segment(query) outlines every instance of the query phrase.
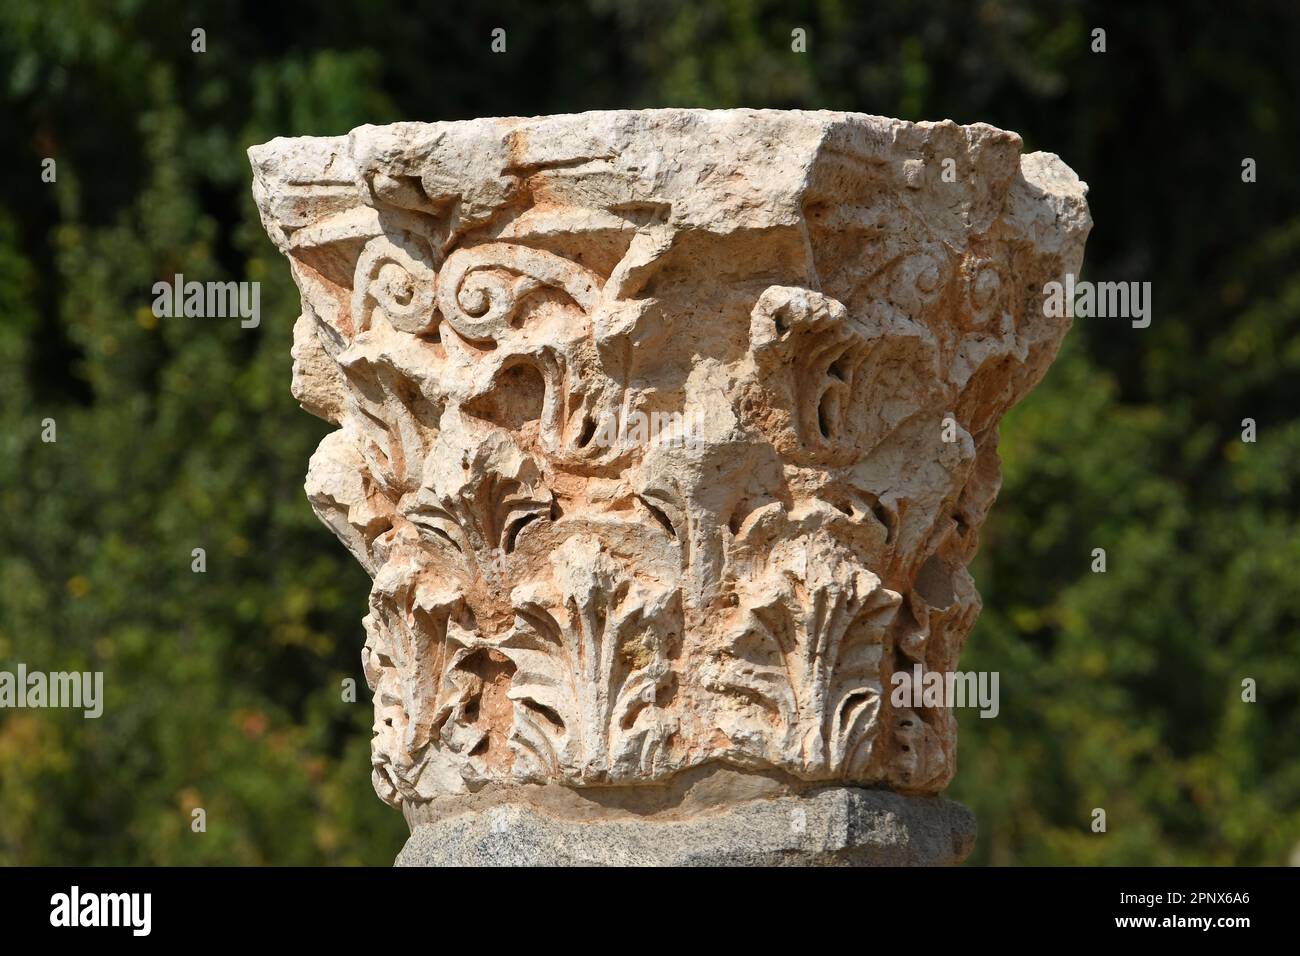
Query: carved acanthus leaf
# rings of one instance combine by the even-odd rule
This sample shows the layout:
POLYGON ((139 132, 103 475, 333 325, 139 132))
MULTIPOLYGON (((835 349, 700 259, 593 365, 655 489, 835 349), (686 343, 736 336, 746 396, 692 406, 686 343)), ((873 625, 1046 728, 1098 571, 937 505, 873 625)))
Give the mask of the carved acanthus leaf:
POLYGON ((500 648, 518 668, 509 695, 517 703, 512 741, 519 754, 520 766, 530 766, 538 778, 557 776, 585 781, 633 778, 653 772, 672 725, 660 711, 657 699, 672 686, 670 659, 680 635, 680 601, 672 589, 649 586, 630 578, 593 536, 570 537, 551 558, 555 579, 554 587, 531 585, 514 590, 517 623, 500 648))
POLYGON ((888 657, 887 635, 900 601, 899 595, 882 587, 878 578, 858 565, 837 543, 821 534, 788 539, 775 547, 763 566, 739 582, 741 616, 725 651, 718 681, 722 687, 757 703, 766 713, 773 730, 740 727, 736 737, 774 743, 775 754, 764 754, 803 776, 850 776, 864 770, 871 761, 888 657))

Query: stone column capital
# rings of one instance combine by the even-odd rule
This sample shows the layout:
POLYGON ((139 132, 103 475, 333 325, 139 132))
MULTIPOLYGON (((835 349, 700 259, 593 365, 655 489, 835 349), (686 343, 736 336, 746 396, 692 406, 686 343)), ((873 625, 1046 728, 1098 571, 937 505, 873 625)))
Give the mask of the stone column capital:
POLYGON ((373 577, 363 659, 375 706, 374 781, 378 794, 416 820, 443 821, 459 801, 513 798, 536 809, 539 792, 622 793, 620 807, 710 773, 765 780, 760 798, 860 786, 919 796, 942 792, 955 770, 956 726, 951 705, 902 706, 890 697, 896 673, 952 673, 981 603, 966 568, 999 485, 997 422, 1045 373, 1070 323, 1043 310, 1044 284, 1078 272, 1090 223, 1083 183, 1052 153, 1023 154, 1019 136, 983 124, 917 123, 836 112, 674 109, 360 127, 345 137, 277 139, 249 150, 264 228, 289 262, 303 299, 294 334, 293 393, 307 410, 336 425, 311 460, 306 487, 313 508, 373 577))

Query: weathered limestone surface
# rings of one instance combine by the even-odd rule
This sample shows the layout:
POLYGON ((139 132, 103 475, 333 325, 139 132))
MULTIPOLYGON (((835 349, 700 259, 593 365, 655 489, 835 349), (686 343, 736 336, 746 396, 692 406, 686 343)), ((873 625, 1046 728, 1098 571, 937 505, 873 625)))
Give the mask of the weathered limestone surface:
POLYGON ((970 820, 934 799, 955 772, 956 725, 951 709, 893 707, 889 680, 895 671, 952 671, 981 605, 966 568, 999 485, 997 421, 1046 372, 1070 320, 1043 316, 1043 284, 1078 271, 1090 224, 1083 183, 1052 153, 1022 154, 1020 137, 982 124, 916 123, 831 112, 655 110, 359 128, 345 137, 282 139, 251 149, 255 195, 268 233, 289 260, 304 306, 295 329, 293 392, 307 410, 337 425, 311 460, 306 487, 314 508, 374 578, 363 663, 375 696, 374 785, 382 798, 405 811, 416 831, 404 862, 746 862, 951 862, 969 849, 970 820), (591 807, 560 809, 539 793, 634 793, 672 786, 686 773, 713 777, 715 802, 692 816, 680 807, 595 819, 591 807), (790 843, 790 813, 802 806, 815 839, 790 843), (512 820, 516 850, 499 852, 500 820, 512 820), (780 782, 755 797, 751 779, 780 782))

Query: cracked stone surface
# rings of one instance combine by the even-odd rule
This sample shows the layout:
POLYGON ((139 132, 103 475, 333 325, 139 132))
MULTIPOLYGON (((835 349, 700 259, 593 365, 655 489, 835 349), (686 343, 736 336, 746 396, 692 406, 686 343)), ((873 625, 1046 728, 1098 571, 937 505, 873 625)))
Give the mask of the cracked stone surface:
POLYGON ((895 671, 952 672, 981 605, 967 566, 999 486, 998 419, 1046 373, 1071 320, 1043 315, 1043 285, 1079 271, 1090 222, 1083 183, 1053 153, 1022 153, 1020 137, 983 124, 917 123, 835 112, 654 110, 361 127, 344 137, 277 139, 249 150, 261 219, 303 293, 293 352, 293 392, 305 409, 336 425, 311 459, 306 486, 313 508, 373 577, 363 661, 374 699, 373 777, 376 791, 417 825, 429 807, 485 793, 514 794, 527 810, 531 788, 635 788, 663 784, 688 771, 778 775, 791 801, 809 784, 832 786, 850 806, 860 786, 921 798, 944 790, 955 771, 956 723, 950 707, 894 707, 889 692, 895 671))

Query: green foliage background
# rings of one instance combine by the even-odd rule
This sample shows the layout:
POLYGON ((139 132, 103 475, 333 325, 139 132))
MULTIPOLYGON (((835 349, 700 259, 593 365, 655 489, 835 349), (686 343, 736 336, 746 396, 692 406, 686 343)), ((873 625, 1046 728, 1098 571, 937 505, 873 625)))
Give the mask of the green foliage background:
POLYGON ((287 388, 296 291, 256 220, 244 148, 277 135, 339 134, 358 124, 668 105, 827 108, 1000 125, 1063 157, 1090 185, 1095 226, 1083 277, 1153 282, 1154 322, 1143 331, 1116 320, 1079 320, 1049 378, 1003 425, 1004 488, 973 570, 986 602, 963 665, 1001 672, 1002 715, 994 721, 963 714, 959 775, 951 793, 975 808, 982 829, 973 864, 1283 863, 1300 855, 1300 290, 1300 159, 1297 155, 1300 11, 1293 3, 1182 4, 763 0, 468 4, 0 0, 0 668, 105 670, 108 703, 99 721, 64 711, 0 711, 0 863, 390 864, 406 825, 374 797, 368 781, 369 703, 341 704, 340 681, 359 674, 366 576, 311 514, 301 488, 307 460, 326 427, 297 407, 287 388), (249 332, 233 320, 155 321, 150 286, 175 274, 262 282, 262 326, 249 332), (508 54, 488 52, 494 26, 508 29, 508 54), (207 809, 208 833, 190 833, 190 809, 207 809), (207 548, 207 574, 190 572, 191 548, 207 548), (1107 809, 1108 833, 1091 833, 1091 808, 1107 809), (1258 680, 1258 703, 1240 702, 1242 678, 1258 680), (1091 28, 1107 29, 1107 53, 1090 52, 1091 28), (1094 547, 1107 549, 1108 573, 1089 572, 1094 547), (57 159, 57 184, 40 182, 42 158, 57 159), (795 26, 808 29, 808 53, 789 50, 795 26), (39 441, 43 418, 57 419, 57 444, 39 441), (1240 181, 1244 156, 1258 161, 1258 183, 1240 181), (1244 417, 1258 421, 1258 443, 1239 440, 1244 417), (192 28, 207 30, 207 53, 190 52, 192 28))

